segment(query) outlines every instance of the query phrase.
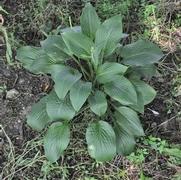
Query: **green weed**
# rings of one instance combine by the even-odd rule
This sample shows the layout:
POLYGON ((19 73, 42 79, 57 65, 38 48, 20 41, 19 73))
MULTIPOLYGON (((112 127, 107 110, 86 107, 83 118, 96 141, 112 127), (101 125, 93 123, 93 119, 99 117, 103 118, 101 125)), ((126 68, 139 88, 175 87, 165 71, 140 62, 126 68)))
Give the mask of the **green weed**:
POLYGON ((134 5, 138 4, 136 0, 122 0, 118 1, 110 0, 100 0, 96 2, 96 8, 99 15, 102 19, 106 19, 112 16, 117 14, 121 14, 124 19, 129 16, 130 11, 129 11, 131 7, 136 6, 134 5))

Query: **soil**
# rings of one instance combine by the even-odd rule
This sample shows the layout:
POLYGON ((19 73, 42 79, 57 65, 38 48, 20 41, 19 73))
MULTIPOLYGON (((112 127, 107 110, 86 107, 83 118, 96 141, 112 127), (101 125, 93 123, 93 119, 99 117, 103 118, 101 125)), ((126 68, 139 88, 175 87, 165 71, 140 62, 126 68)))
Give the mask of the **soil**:
MULTIPOLYGON (((4 63, 1 58, 0 65, 0 85, 5 87, 5 91, 0 94, 0 123, 3 127, 7 134, 9 136, 13 143, 16 147, 21 146, 23 142, 28 140, 29 139, 33 138, 33 134, 25 125, 26 114, 30 111, 32 104, 38 100, 44 93, 43 89, 48 81, 48 79, 44 76, 36 76, 31 74, 23 69, 19 68, 10 67, 4 64, 4 63), (7 95, 10 90, 15 90, 18 92, 15 97, 10 98, 6 98, 7 95)), ((1 132, 0 136, 3 142, 3 137, 4 139, 4 143, 6 143, 6 138, 2 136, 3 133, 1 132)), ((2 158, 1 156, 0 164, 2 164, 2 158)))
POLYGON ((171 143, 181 143, 181 138, 180 140, 181 132, 181 118, 178 114, 179 111, 181 106, 181 101, 180 97, 174 98, 174 100, 172 100, 173 96, 172 93, 173 83, 172 85, 173 76, 171 74, 161 77, 153 78, 150 84, 152 84, 152 85, 157 92, 157 96, 153 102, 147 106, 146 105, 146 110, 144 115, 143 117, 143 121, 149 134, 150 134, 161 137, 161 138, 166 139, 171 143), (175 103, 172 107, 168 107, 168 102, 169 100, 174 102, 175 103))
MULTIPOLYGON (((16 152, 21 152, 25 143, 30 140, 36 137, 37 133, 27 126, 26 121, 26 115, 31 109, 32 104, 40 99, 47 91, 47 87, 50 83, 48 76, 38 75, 34 75, 27 71, 22 68, 15 66, 12 67, 5 64, 1 58, 0 65, 0 82, 1 86, 4 85, 5 89, 0 96, 0 123, 3 127, 8 136, 11 140, 14 146, 16 152), (8 92, 13 89, 19 93, 16 96, 9 99, 7 97, 8 92)), ((170 97, 171 79, 173 77, 167 76, 160 78, 156 78, 151 81, 151 83, 155 88, 159 92, 157 97, 152 104, 146 107, 146 112, 142 117, 142 121, 147 134, 159 137, 166 139, 172 143, 181 143, 180 137, 179 120, 175 117, 177 110, 173 108, 171 113, 167 114, 167 105, 165 99, 170 97), (152 111, 155 111, 159 113, 159 115, 155 115, 152 111), (159 96, 160 93, 163 96, 159 96), (171 121, 167 120, 171 119, 171 121), (159 125, 163 123, 163 125, 159 125)), ((167 164, 161 156, 159 160, 156 164, 149 163, 153 162, 149 159, 145 169, 145 173, 151 176, 156 175, 159 177, 165 177, 165 173, 169 177, 175 173, 174 168, 167 167, 167 164), (162 164, 158 169, 154 169, 158 164, 162 164)), ((0 151, 0 171, 1 171, 6 162, 7 157, 3 151, 5 151, 8 143, 6 138, 1 131, 0 134, 1 142, 0 151)), ((75 166, 77 162, 80 159, 79 154, 76 153, 74 158, 77 160, 70 159, 66 160, 70 167, 75 166)), ((70 168, 70 177, 75 178, 80 176, 75 171, 70 168)), ((119 167, 124 166, 121 162, 122 159, 115 165, 119 167)), ((84 157, 85 161, 88 157, 84 157)), ((153 158, 156 156, 153 154, 153 158)), ((75 136, 77 133, 75 131, 75 136)), ((80 137, 80 131, 79 134, 80 137)))
MULTIPOLYGON (((15 66, 10 66, 5 63, 4 56, 4 46, 0 51, 2 57, 0 57, 0 86, 5 88, 0 94, 0 123, 13 144, 16 152, 21 152, 25 143, 30 140, 36 137, 37 133, 27 126, 26 121, 26 115, 31 109, 32 104, 36 102, 47 93, 47 87, 50 83, 48 76, 38 75, 34 75, 17 65, 15 66), (16 90, 15 96, 7 99, 7 95, 10 90, 16 90)), ((157 78, 153 78, 150 82, 159 93, 153 103, 147 106, 145 113, 141 118, 147 135, 151 135, 167 139, 171 143, 181 143, 181 123, 180 125, 181 120, 178 115, 179 107, 181 107, 181 100, 179 97, 175 97, 174 101, 177 105, 174 104, 169 110, 168 105, 168 100, 172 99, 172 80, 174 75, 167 71, 165 75, 157 78), (155 110, 158 113, 154 113, 155 110)), ((146 174, 156 178, 157 179, 169 179, 175 172, 175 168, 169 168, 163 158, 158 159, 157 166, 159 163, 159 169, 154 169, 155 165, 152 163, 148 163, 145 170, 146 174)), ((9 142, 1 129, 0 131, 0 173, 6 162, 6 148, 9 142)), ((76 153, 74 159, 70 159, 66 158, 70 168, 70 180, 80 176, 77 169, 71 169, 76 165, 77 161, 87 161, 89 157, 79 157, 79 153, 76 153)), ((125 162, 121 157, 117 157, 111 166, 122 167, 125 162)), ((33 172, 28 172, 28 173, 38 178, 37 168, 33 172)), ((30 33, 32 38, 32 33, 28 32, 23 40, 30 41, 27 37, 28 37, 30 33)), ((19 175, 17 175, 15 179, 24 179, 19 175)), ((151 162, 152 155, 150 155, 148 162, 151 162)), ((99 168, 96 173, 103 172, 99 168)), ((139 178, 133 175, 131 179, 139 178)), ((154 159, 156 155, 152 153, 154 159)), ((55 177, 49 179, 59 179, 55 177)), ((169 62, 170 57, 169 56, 167 62, 169 62)), ((32 45, 34 41, 31 39, 32 45)), ((173 65, 168 64, 169 67, 173 65)), ((108 170, 110 167, 108 164, 108 170)), ((127 165, 129 168, 129 163, 127 165)))

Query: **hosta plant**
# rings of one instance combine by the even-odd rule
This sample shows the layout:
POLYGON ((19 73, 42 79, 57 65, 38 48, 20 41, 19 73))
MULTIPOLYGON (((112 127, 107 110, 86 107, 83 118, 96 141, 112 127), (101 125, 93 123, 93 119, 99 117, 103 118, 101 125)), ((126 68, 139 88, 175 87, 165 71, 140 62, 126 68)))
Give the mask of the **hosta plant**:
POLYGON ((50 75, 54 82, 54 86, 49 94, 33 105, 31 113, 27 117, 27 121, 30 126, 39 131, 45 128, 48 128, 44 139, 44 147, 46 156, 50 161, 54 162, 58 160, 68 146, 70 139, 70 128, 75 116, 85 111, 89 108, 94 115, 92 119, 88 123, 85 136, 90 156, 98 161, 105 161, 110 160, 117 154, 126 155, 133 151, 135 144, 135 138, 145 135, 137 113, 144 113, 144 106, 151 102, 154 98, 156 94, 155 90, 142 80, 144 76, 149 77, 155 74, 155 64, 164 56, 158 46, 146 40, 140 40, 124 46, 121 42, 127 35, 123 33, 122 20, 120 15, 115 16, 107 20, 102 23, 96 13, 90 2, 84 8, 80 20, 80 26, 73 27, 62 29, 55 35, 50 35, 42 42, 40 47, 25 46, 20 48, 17 52, 17 59, 22 62, 25 68, 36 74, 42 73, 50 75))

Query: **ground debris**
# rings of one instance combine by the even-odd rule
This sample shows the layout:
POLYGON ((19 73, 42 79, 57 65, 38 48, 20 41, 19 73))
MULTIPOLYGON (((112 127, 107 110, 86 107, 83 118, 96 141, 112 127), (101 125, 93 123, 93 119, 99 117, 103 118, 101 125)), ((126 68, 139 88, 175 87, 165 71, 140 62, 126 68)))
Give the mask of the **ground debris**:
POLYGON ((8 91, 7 91, 6 95, 6 99, 12 99, 16 98, 19 94, 19 93, 16 89, 12 89, 8 91))

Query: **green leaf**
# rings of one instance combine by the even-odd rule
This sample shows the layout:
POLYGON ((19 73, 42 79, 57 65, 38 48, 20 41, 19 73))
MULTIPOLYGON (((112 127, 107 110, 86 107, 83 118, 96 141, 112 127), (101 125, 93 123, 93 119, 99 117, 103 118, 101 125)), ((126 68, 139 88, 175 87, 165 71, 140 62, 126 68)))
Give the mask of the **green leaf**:
POLYGON ((71 57, 67 54, 71 54, 70 53, 67 48, 61 36, 59 35, 49 35, 46 40, 42 41, 41 40, 41 45, 44 50, 45 50, 48 55, 56 61, 63 61, 71 57))
POLYGON ((127 107, 122 106, 118 108, 115 109, 117 110, 115 114, 116 122, 121 128, 129 134, 135 136, 144 136, 144 132, 138 116, 136 112, 133 110, 127 107))
MULTIPOLYGON (((46 53, 42 48, 37 47, 25 46, 18 49, 16 58, 23 63, 23 66, 27 69, 34 73, 50 73, 52 68, 54 69, 55 65, 59 66, 60 67, 61 65, 57 63, 61 63, 58 60, 52 57, 47 55, 47 51, 46 53)), ((58 69, 57 67, 56 69, 58 69)))
POLYGON ((16 59, 17 59, 21 62, 22 62, 24 67, 29 70, 32 71, 32 70, 31 66, 34 61, 37 60, 38 57, 42 55, 43 52, 41 48, 39 47, 24 46, 20 48, 17 51, 16 59))
POLYGON ((49 128, 46 135, 45 134, 44 141, 44 146, 45 154, 48 160, 52 162, 56 162, 60 157, 63 153, 64 151, 67 147, 69 143, 70 139, 70 129, 68 124, 66 123, 57 122, 53 124, 52 124, 49 128))
POLYGON ((34 129, 40 131, 51 121, 46 111, 46 103, 48 99, 48 97, 46 96, 44 97, 38 102, 32 106, 31 112, 32 113, 28 114, 27 119, 27 123, 34 129))
POLYGON ((48 73, 50 66, 56 64, 56 62, 53 62, 51 58, 49 57, 44 53, 45 54, 41 54, 35 61, 34 60, 31 66, 31 71, 35 73, 48 73))
POLYGON ((95 36, 95 34, 97 30, 100 25, 100 21, 94 8, 90 3, 87 3, 85 7, 83 9, 82 14, 80 18, 80 22, 82 31, 85 35, 89 37, 93 40, 94 40, 95 36))
POLYGON ((97 68, 99 64, 102 64, 103 56, 103 54, 102 49, 103 49, 102 45, 97 46, 99 45, 95 46, 93 46, 91 50, 91 61, 94 67, 95 71, 97 71, 97 68))
POLYGON ((53 79, 55 83, 54 87, 55 89, 55 91, 60 99, 64 99, 64 98, 73 85, 80 79, 82 75, 77 71, 70 69, 69 70, 65 70, 58 73, 53 77, 53 79))
POLYGON ((104 89, 105 91, 110 97, 124 105, 137 104, 137 95, 134 87, 130 81, 124 77, 123 76, 119 76, 119 79, 117 76, 114 81, 106 84, 104 85, 104 89))
POLYGON ((142 93, 136 89, 137 97, 137 104, 130 105, 128 106, 135 110, 143 114, 144 112, 144 101, 142 93))
POLYGON ((126 71, 129 68, 126 66, 122 65, 118 63, 112 62, 107 62, 103 64, 98 67, 96 79, 101 83, 106 83, 112 81, 112 76, 114 76, 116 74, 121 74, 123 75, 126 71))
POLYGON ((75 111, 72 106, 68 97, 68 96, 64 98, 64 100, 59 99, 55 92, 53 91, 51 94, 51 98, 49 98, 49 102, 48 100, 46 107, 47 113, 51 120, 70 120, 74 117, 75 113, 75 111))
POLYGON ((132 73, 136 73, 142 77, 147 77, 145 78, 151 79, 151 77, 156 75, 157 73, 156 66, 153 64, 149 65, 143 66, 133 66, 131 69, 132 73))
POLYGON ((99 28, 96 33, 95 43, 95 47, 97 47, 101 46, 104 55, 107 56, 113 53, 113 52, 116 48, 118 43, 122 37, 122 19, 120 15, 117 15, 105 21, 99 28))
POLYGON ((94 65, 94 68, 97 69, 98 64, 101 64, 104 56, 108 56, 112 54, 115 49, 116 49, 121 38, 125 37, 124 36, 122 32, 122 20, 121 16, 117 15, 119 16, 115 16, 105 21, 98 29, 96 33, 95 44, 92 49, 91 55, 91 59, 94 65))
POLYGON ((134 150, 136 142, 135 141, 134 136, 130 135, 130 134, 123 130, 123 128, 119 126, 120 125, 116 123, 114 129, 116 136, 116 149, 118 154, 124 155, 128 155, 134 150))
POLYGON ((92 89, 92 83, 88 82, 85 82, 80 80, 74 84, 70 91, 70 99, 73 106, 76 111, 78 112, 83 105, 90 94, 92 89))
POLYGON ((70 69, 66 66, 61 64, 53 64, 49 65, 46 69, 46 71, 47 73, 52 75, 52 77, 54 77, 59 73, 62 71, 70 69))
POLYGON ((123 47, 121 51, 121 56, 123 57, 123 61, 122 62, 127 65, 142 66, 143 66, 155 63, 159 61, 163 56, 163 54, 159 47, 155 44, 146 40, 138 40, 137 42, 124 46, 123 47))
POLYGON ((91 48, 93 45, 93 44, 92 40, 83 34, 82 33, 70 32, 66 32, 62 34, 62 37, 64 41, 70 52, 80 58, 87 59, 91 57, 91 48))
POLYGON ((145 105, 150 104, 148 103, 152 102, 156 95, 156 91, 149 85, 147 84, 143 81, 136 79, 138 80, 133 79, 135 80, 131 80, 132 83, 139 92, 141 92, 142 96, 143 96, 144 104, 145 105))
POLYGON ((70 27, 64 28, 59 30, 60 33, 69 32, 73 32, 71 31, 78 32, 80 33, 82 30, 81 31, 81 26, 72 26, 74 27, 70 27))
POLYGON ((181 159, 181 149, 180 148, 176 148, 172 147, 173 148, 165 148, 163 149, 163 153, 169 155, 169 156, 173 156, 181 159))
POLYGON ((103 121, 97 121, 99 122, 91 123, 87 129, 86 134, 86 139, 88 146, 88 150, 91 157, 96 159, 98 161, 102 161, 100 162, 111 160, 116 154, 116 142, 114 130, 112 128, 107 122, 103 121))
POLYGON ((90 96, 88 100, 89 102, 90 107, 93 112, 99 116, 100 116, 104 115, 107 109, 107 102, 105 94, 102 92, 97 90, 94 94, 90 96))

